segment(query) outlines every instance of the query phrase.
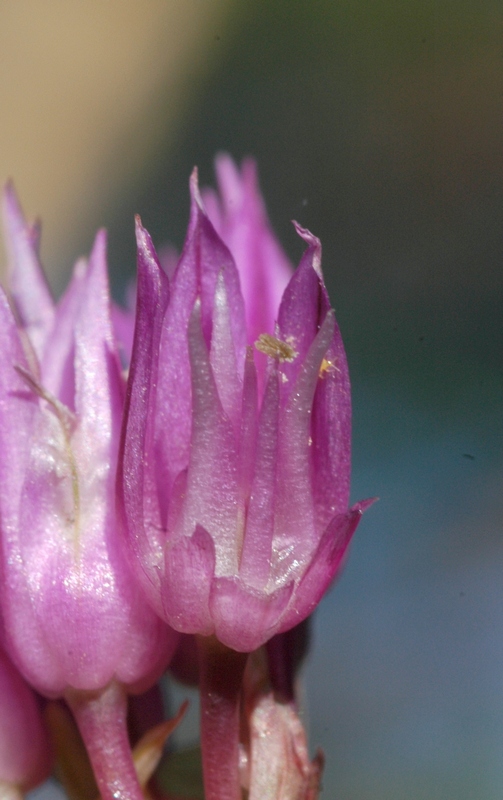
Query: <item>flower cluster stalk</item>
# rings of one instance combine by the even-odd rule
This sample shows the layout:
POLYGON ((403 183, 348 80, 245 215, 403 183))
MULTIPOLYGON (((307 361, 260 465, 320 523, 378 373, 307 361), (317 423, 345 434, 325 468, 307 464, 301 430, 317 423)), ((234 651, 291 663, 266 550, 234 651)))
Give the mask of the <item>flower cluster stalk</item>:
POLYGON ((138 780, 132 756, 126 725, 127 709, 127 697, 123 688, 118 683, 111 683, 102 691, 90 693, 68 691, 64 697, 72 711, 84 741, 96 778, 102 800, 143 800, 143 793, 138 780))
POLYGON ((200 676, 201 730, 201 741, 205 794, 205 800, 239 800, 241 795, 239 763, 240 704, 243 678, 247 655, 232 650, 211 637, 198 637, 200 676))

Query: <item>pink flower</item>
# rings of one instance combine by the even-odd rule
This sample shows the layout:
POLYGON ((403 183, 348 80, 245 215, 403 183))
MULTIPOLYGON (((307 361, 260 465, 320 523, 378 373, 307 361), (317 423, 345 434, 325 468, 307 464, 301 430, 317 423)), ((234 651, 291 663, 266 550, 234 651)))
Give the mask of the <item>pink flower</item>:
POLYGON ((306 733, 293 703, 283 703, 278 701, 273 692, 264 690, 256 693, 254 697, 247 697, 247 712, 249 731, 249 743, 247 749, 241 749, 241 780, 248 793, 249 800, 317 800, 319 794, 321 777, 324 760, 320 751, 312 762, 309 755, 306 733))
POLYGON ((81 693, 108 693, 106 701, 119 726, 123 689, 139 691, 154 682, 166 664, 176 638, 151 611, 125 560, 115 509, 115 474, 125 387, 110 319, 104 231, 98 233, 89 262, 78 261, 71 283, 57 307, 53 303, 38 261, 35 234, 24 220, 11 186, 7 188, 4 200, 4 216, 10 255, 11 306, 3 291, 0 295, 0 437, 1 601, 7 648, 27 680, 48 697, 65 696, 76 712, 87 704, 81 693))
POLYGON ((350 466, 350 391, 345 352, 321 273, 321 242, 297 224, 296 229, 308 246, 299 267, 288 282, 287 261, 270 233, 256 184, 253 164, 246 163, 241 176, 226 157, 217 163, 223 206, 214 195, 208 195, 212 218, 232 250, 227 249, 205 211, 194 172, 191 181, 192 208, 186 243, 170 286, 146 230, 137 222, 138 262, 138 307, 119 472, 119 499, 124 511, 128 539, 142 583, 153 607, 176 631, 214 635, 226 646, 247 653, 301 621, 315 608, 337 571, 366 504, 348 509, 350 466))
POLYGON ((35 787, 48 776, 50 769, 50 755, 48 743, 48 734, 43 724, 36 697, 31 689, 24 681, 4 652, 0 648, 0 797, 5 798, 21 798, 27 790, 35 787))

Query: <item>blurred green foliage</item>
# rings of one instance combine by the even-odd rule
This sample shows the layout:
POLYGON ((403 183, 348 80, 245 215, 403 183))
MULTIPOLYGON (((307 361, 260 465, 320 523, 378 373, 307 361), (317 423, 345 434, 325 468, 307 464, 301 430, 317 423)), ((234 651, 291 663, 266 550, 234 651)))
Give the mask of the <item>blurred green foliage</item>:
POLYGON ((204 792, 202 776, 201 753, 199 746, 168 754, 164 757, 158 770, 157 777, 161 789, 171 797, 184 798, 190 798, 190 800, 204 800, 204 792))

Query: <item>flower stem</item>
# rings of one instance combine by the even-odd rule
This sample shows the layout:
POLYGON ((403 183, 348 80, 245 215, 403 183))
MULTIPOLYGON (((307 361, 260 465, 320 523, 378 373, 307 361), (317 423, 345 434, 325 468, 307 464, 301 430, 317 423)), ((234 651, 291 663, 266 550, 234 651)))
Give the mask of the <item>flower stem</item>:
POLYGON ((201 741, 205 796, 205 800, 240 800, 241 796, 239 773, 239 725, 240 697, 244 670, 248 654, 238 653, 224 646, 212 637, 198 637, 200 672, 201 722, 201 741))
POLYGON ((143 796, 134 765, 127 730, 127 697, 125 691, 119 684, 112 682, 100 692, 68 691, 65 696, 75 718, 88 752, 102 800, 143 800, 143 796))

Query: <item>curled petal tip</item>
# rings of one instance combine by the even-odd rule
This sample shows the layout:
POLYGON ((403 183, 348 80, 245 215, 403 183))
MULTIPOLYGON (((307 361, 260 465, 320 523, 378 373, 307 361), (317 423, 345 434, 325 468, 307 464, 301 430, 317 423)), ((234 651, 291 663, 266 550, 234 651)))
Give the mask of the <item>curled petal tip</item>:
POLYGON ((314 249, 312 265, 320 277, 322 277, 321 262, 321 240, 313 234, 306 228, 302 227, 297 221, 292 220, 292 224, 293 224, 297 233, 308 245, 314 249))

